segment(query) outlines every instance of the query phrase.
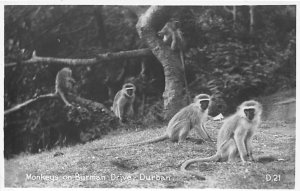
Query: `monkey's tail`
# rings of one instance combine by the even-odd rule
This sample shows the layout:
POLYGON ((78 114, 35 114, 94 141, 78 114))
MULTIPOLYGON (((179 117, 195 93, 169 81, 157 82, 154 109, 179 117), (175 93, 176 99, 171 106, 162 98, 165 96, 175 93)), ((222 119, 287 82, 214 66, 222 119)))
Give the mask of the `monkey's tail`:
POLYGON ((207 179, 204 176, 200 175, 197 173, 192 172, 185 169, 191 164, 197 162, 206 162, 215 161, 215 162, 219 160, 220 158, 221 157, 217 154, 214 155, 210 157, 204 158, 197 158, 188 160, 184 162, 181 166, 181 171, 188 174, 195 176, 199 179, 203 180, 207 179))
POLYGON ((188 88, 187 80, 186 75, 185 64, 184 55, 183 51, 180 51, 180 57, 183 69, 184 75, 184 80, 186 92, 187 96, 188 96, 188 100, 189 104, 191 103, 191 99, 188 88))
POLYGON ((146 141, 136 143, 124 145, 120 145, 116 146, 106 147, 102 148, 102 150, 109 149, 120 148, 133 146, 142 145, 153 143, 159 142, 167 139, 168 138, 169 138, 167 134, 164 135, 159 137, 146 141))

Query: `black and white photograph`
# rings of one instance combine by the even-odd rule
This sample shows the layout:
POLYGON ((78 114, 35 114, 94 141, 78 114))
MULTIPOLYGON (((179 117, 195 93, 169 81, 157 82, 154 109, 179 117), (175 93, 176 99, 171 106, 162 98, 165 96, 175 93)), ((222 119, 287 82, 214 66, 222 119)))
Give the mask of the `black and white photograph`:
POLYGON ((155 4, 150 1, 145 4, 99 3, 83 4, 66 1, 42 2, 7 1, 2 4, 3 65, 2 79, 3 115, 1 137, 1 189, 23 188, 168 188, 253 189, 289 189, 294 190, 298 187, 296 181, 296 75, 296 30, 299 8, 298 1, 271 2, 251 4, 247 1, 236 3, 201 4, 201 2, 164 5, 155 4))

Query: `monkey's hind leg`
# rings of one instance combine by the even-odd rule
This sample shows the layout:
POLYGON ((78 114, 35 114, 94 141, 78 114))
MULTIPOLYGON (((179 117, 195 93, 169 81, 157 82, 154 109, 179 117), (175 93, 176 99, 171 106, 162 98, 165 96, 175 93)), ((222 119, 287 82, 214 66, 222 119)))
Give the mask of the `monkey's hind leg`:
POLYGON ((132 104, 131 106, 129 106, 127 114, 128 117, 132 118, 134 116, 134 112, 132 104))
POLYGON ((124 107, 123 122, 125 123, 129 122, 129 119, 132 119, 134 115, 134 113, 132 105, 130 105, 126 104, 124 107))
POLYGON ((232 139, 230 139, 226 144, 228 145, 225 145, 229 148, 227 148, 228 158, 228 162, 236 162, 238 154, 238 150, 234 140, 232 139))
POLYGON ((186 139, 190 130, 190 126, 189 122, 184 122, 180 124, 182 125, 182 127, 179 132, 178 137, 178 144, 183 143, 186 139))
POLYGON ((172 142, 178 141, 178 143, 184 141, 187 135, 185 135, 186 133, 186 120, 179 120, 175 122, 171 124, 170 123, 167 129, 167 134, 169 138, 170 138, 172 142))
POLYGON ((123 112, 124 106, 122 105, 120 100, 119 100, 115 103, 114 101, 113 106, 114 112, 117 117, 119 120, 119 122, 123 123, 123 112))

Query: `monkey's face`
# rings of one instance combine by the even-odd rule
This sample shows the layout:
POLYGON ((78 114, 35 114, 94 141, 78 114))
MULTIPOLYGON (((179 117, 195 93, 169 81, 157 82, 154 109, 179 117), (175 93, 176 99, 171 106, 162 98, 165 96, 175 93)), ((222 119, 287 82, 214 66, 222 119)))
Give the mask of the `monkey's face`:
POLYGON ((255 109, 253 108, 247 108, 249 109, 244 109, 244 112, 246 116, 250 121, 253 120, 255 113, 255 109))
POLYGON ((206 110, 208 108, 209 104, 209 100, 201 100, 200 102, 200 106, 202 110, 206 110))
POLYGON ((164 38, 162 39, 164 43, 167 43, 169 41, 170 37, 170 35, 166 35, 168 34, 162 30, 158 32, 158 36, 164 38))
POLYGON ((250 101, 244 101, 238 108, 239 112, 240 110, 241 117, 245 118, 249 121, 260 121, 260 117, 262 113, 262 106, 259 102, 252 100, 248 100, 250 101))
POLYGON ((194 104, 195 102, 201 110, 206 111, 204 110, 208 109, 210 102, 210 96, 207 94, 200 94, 196 96, 195 96, 194 100, 194 104))
POLYGON ((163 28, 157 33, 158 35, 158 36, 163 38, 163 42, 165 43, 169 43, 167 42, 171 39, 171 35, 175 32, 174 31, 172 28, 172 24, 171 22, 167 22, 163 28))
POLYGON ((134 89, 132 88, 128 88, 127 90, 126 88, 127 95, 131 97, 134 95, 134 89))

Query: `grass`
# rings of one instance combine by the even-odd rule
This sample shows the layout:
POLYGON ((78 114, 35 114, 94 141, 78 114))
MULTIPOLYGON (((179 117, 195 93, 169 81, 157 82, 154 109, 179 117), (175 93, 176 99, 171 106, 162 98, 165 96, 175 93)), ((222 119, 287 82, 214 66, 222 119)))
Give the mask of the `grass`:
MULTIPOLYGON (((95 187, 106 188, 110 187, 125 188, 137 188, 141 187, 162 188, 255 188, 294 188, 295 182, 295 124, 288 124, 283 122, 271 121, 264 121, 261 127, 258 131, 254 139, 254 157, 263 156, 273 156, 282 160, 279 161, 250 163, 243 166, 240 162, 234 163, 210 163, 194 164, 189 167, 189 170, 201 172, 206 178, 203 182, 194 177, 181 173, 179 169, 181 164, 188 159, 196 157, 203 157, 213 155, 216 150, 214 144, 199 142, 193 131, 186 142, 179 145, 170 141, 165 141, 148 145, 106 150, 99 150, 92 152, 92 150, 105 146, 116 145, 145 140, 161 135, 165 130, 165 128, 155 128, 139 131, 122 131, 117 134, 111 134, 106 136, 102 139, 81 145, 76 145, 71 147, 59 148, 32 155, 25 155, 5 161, 5 187, 95 187), (47 176, 43 180, 33 179, 42 174, 47 176), (60 152, 64 154, 53 157, 60 152)), ((207 126, 210 134, 215 138, 222 122, 209 122, 207 126)))

